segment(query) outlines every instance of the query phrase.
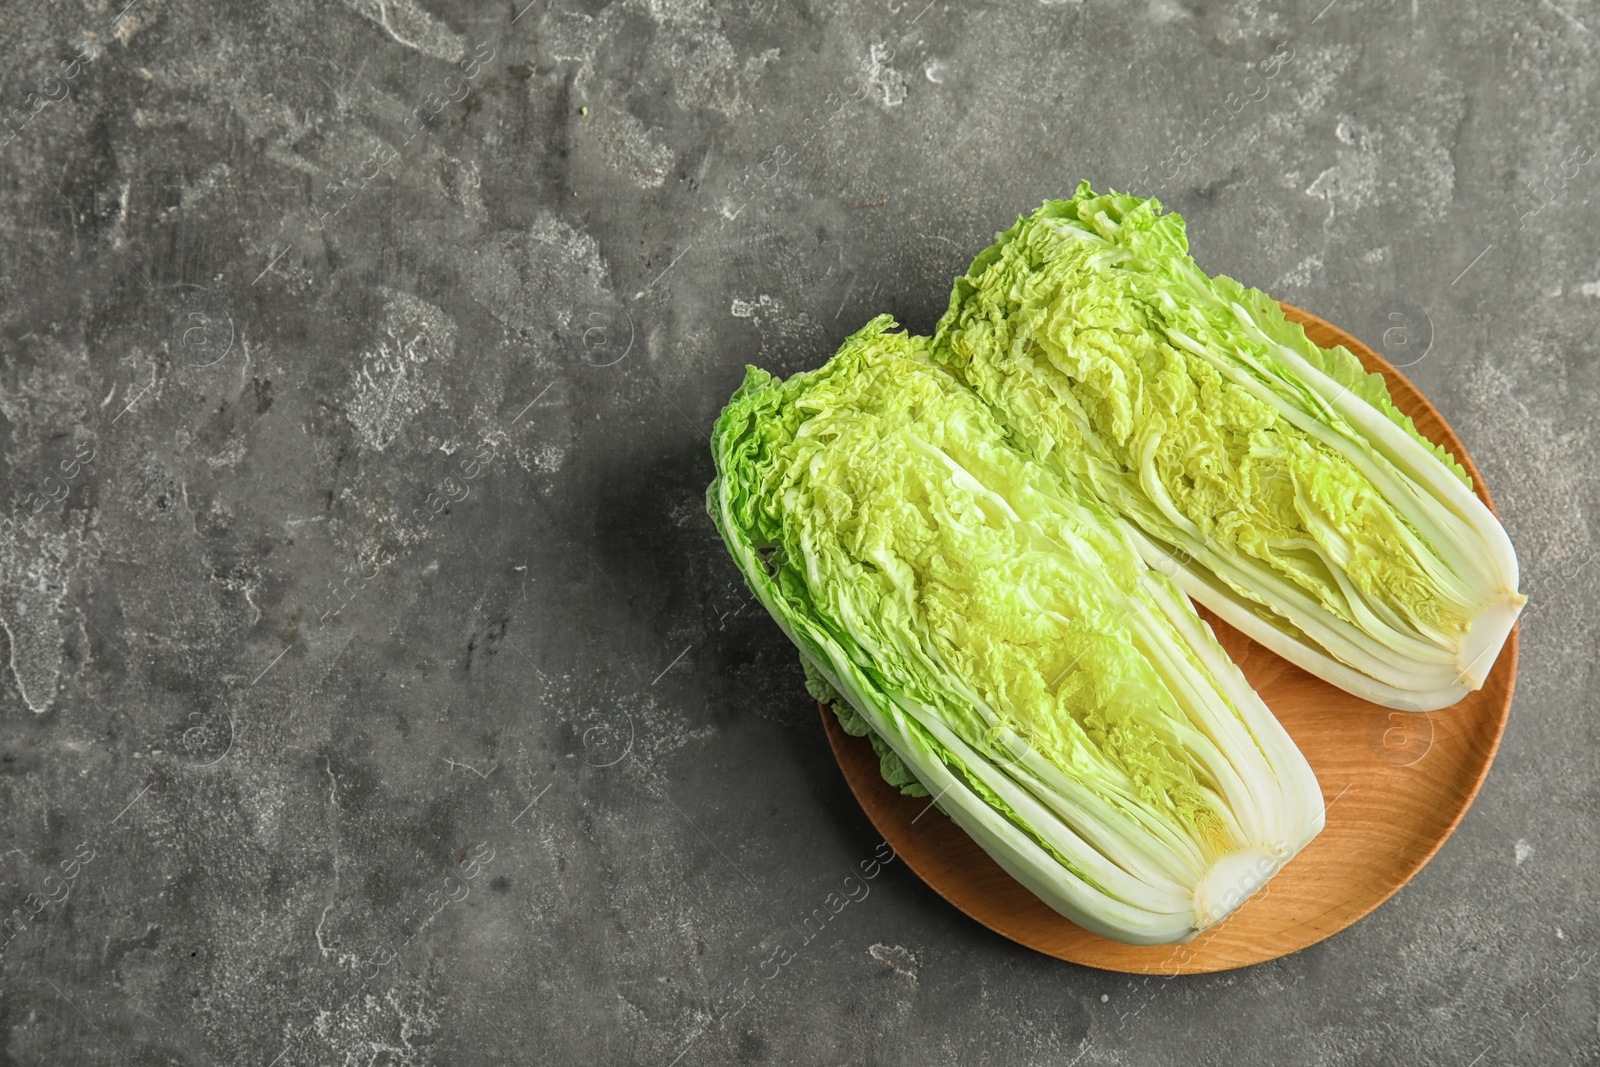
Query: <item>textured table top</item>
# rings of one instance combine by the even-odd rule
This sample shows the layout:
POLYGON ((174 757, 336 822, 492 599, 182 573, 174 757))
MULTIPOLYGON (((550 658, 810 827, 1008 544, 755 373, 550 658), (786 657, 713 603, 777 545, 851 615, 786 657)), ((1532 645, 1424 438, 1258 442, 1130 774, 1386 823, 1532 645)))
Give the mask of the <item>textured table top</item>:
POLYGON ((0 908, 0 1062, 23 1064, 1349 1064, 1580 1063, 1600 1058, 1596 709, 1595 332, 1600 325, 1600 129, 1591 123, 1600 9, 1581 0, 1061 3, 364 0, 242 3, 9 3, 0 22, 0 287, 0 908), (1483 468, 1521 555, 1529 601, 1516 703, 1497 764, 1459 831, 1409 888, 1354 928, 1297 955, 1239 973, 1171 980, 1096 973, 1029 953, 968 921, 884 853, 834 765, 791 649, 746 595, 704 512, 710 423, 749 362, 783 374, 816 365, 875 312, 929 331, 957 274, 998 228, 1083 179, 1158 197, 1186 215, 1198 260, 1347 327, 1399 366, 1440 406, 1483 468))

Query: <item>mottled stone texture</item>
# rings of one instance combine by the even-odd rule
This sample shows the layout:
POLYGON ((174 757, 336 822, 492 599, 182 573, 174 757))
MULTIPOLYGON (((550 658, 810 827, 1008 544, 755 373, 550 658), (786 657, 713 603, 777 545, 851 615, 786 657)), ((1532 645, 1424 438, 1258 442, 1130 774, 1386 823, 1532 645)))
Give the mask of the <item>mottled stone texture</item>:
POLYGON ((19 916, 0 933, 0 1062, 22 1064, 1401 1064, 1592 1063, 1600 1059, 1597 798, 1594 397, 1600 304, 1597 7, 1579 0, 1041 3, 647 0, 264 0, 258 3, 27 1, 0 17, 0 205, 0 530, 0 907, 19 916), (1199 260, 1349 327, 1401 363, 1458 428, 1496 491, 1533 595, 1514 714, 1492 777, 1459 831, 1407 890, 1358 926, 1300 955, 1236 974, 1162 982, 1094 972, 1034 955, 974 926, 895 863, 806 945, 798 929, 878 844, 831 760, 791 650, 746 598, 703 510, 709 425, 749 361, 783 373, 815 365, 873 312, 930 330, 956 273, 999 227, 1083 178, 1158 196, 1187 216, 1199 260))

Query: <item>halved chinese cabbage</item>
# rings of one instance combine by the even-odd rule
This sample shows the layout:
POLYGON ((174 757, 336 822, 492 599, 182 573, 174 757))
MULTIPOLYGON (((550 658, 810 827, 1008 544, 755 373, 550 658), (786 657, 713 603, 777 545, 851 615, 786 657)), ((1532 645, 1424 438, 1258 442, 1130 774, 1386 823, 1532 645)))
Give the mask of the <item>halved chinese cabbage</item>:
POLYGON ((1238 906, 1322 828, 1321 790, 1304 758, 1173 582, 1142 562, 1126 522, 1014 448, 1003 426, 981 400, 929 357, 928 339, 898 334, 886 315, 853 336, 825 367, 780 381, 753 367, 717 422, 712 445, 718 473, 708 492, 708 508, 749 585, 828 687, 848 702, 840 718, 875 735, 891 781, 916 782, 1003 867, 1060 913, 1094 932, 1135 944, 1182 942, 1238 906))
POLYGON ((1184 222, 1154 201, 1121 194, 1096 195, 1085 182, 1071 200, 1050 201, 1008 230, 958 280, 933 342, 934 355, 986 401, 1034 458, 1103 501, 1139 528, 1135 541, 1147 562, 1173 574, 1180 587, 1243 632, 1305 669, 1363 698, 1397 708, 1426 711, 1448 705, 1482 685, 1525 600, 1518 590, 1518 562, 1502 526, 1473 493, 1466 472, 1395 409, 1380 375, 1368 374, 1346 348, 1321 349, 1267 296, 1224 276, 1208 277, 1189 257, 1184 222))

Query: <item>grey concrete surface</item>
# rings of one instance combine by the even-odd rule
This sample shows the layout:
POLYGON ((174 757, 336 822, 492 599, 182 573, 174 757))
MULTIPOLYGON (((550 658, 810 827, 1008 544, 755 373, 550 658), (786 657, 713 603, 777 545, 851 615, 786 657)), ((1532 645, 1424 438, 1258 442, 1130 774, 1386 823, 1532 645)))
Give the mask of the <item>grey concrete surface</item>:
POLYGON ((1563 1064, 1600 1062, 1597 795, 1594 398, 1597 384, 1600 7, 1593 0, 1029 2, 602 0, 262 0, 256 3, 7 2, 0 20, 0 293, 0 909, 0 1062, 8 1064, 1082 1064, 1563 1064), (1348 326, 1402 364, 1460 431, 1497 494, 1532 593, 1514 713, 1494 772, 1460 829, 1413 884, 1361 924, 1300 954, 1238 973, 1167 981, 1096 972, 1034 955, 975 926, 895 863, 809 943, 797 927, 879 843, 832 762, 793 655, 775 626, 751 608, 703 510, 709 425, 749 361, 784 373, 818 364, 873 312, 930 330, 956 273, 999 227, 1082 179, 1157 196, 1187 216, 1198 260, 1348 326))

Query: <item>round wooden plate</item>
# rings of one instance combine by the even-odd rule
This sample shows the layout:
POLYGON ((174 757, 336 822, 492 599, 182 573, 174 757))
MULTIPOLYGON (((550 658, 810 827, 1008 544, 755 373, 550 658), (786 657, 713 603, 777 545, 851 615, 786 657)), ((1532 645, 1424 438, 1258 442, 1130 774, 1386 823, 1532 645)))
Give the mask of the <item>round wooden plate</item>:
MULTIPOLYGON (((1060 916, 1007 874, 968 836, 924 798, 905 797, 884 782, 868 739, 844 734, 832 712, 823 707, 823 724, 844 775, 873 824, 906 863, 938 893, 979 923, 1025 946, 1061 959, 1106 970, 1160 974, 1205 973, 1242 967, 1284 956, 1321 941, 1361 919, 1405 885, 1436 852, 1460 821, 1488 772, 1510 711, 1520 636, 1514 628, 1483 688, 1449 708, 1430 713, 1398 712, 1365 702, 1295 667, 1201 609, 1224 647, 1310 760, 1328 806, 1325 830, 1244 906, 1185 946, 1129 946, 1088 932, 1060 916)), ((1285 313, 1323 347, 1343 345, 1386 379, 1395 403, 1426 437, 1447 447, 1470 473, 1479 496, 1492 508, 1480 474, 1440 414, 1403 375, 1358 340, 1314 315, 1284 304, 1285 313)))

